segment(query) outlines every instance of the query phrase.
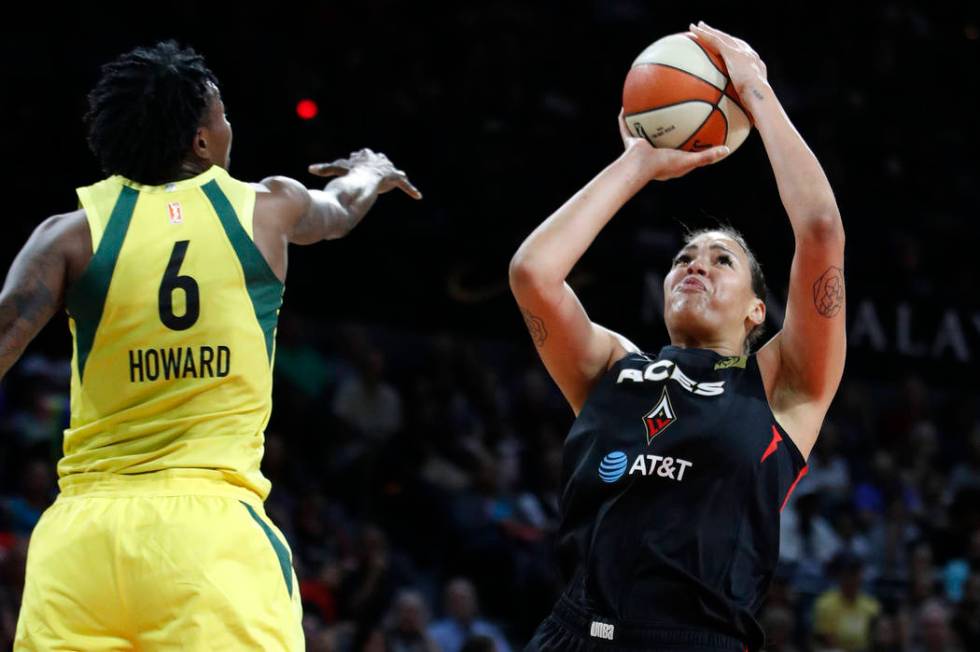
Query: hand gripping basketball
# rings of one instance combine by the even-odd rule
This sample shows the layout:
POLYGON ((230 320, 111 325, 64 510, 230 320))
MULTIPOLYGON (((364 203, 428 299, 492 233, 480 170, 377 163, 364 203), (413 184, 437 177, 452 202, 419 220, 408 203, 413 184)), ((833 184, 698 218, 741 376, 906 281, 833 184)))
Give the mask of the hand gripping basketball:
POLYGON ((729 147, 718 146, 696 152, 690 152, 668 148, 655 148, 646 139, 633 136, 630 132, 624 118, 624 113, 621 109, 619 116, 619 130, 627 153, 637 156, 642 162, 644 172, 648 179, 666 180, 682 176, 696 168, 712 164, 722 159, 730 153, 729 147))
POLYGON ((351 153, 349 157, 344 159, 338 159, 328 163, 311 164, 308 169, 310 173, 324 177, 343 176, 357 169, 365 169, 380 176, 379 195, 397 187, 414 199, 421 199, 421 193, 409 180, 405 172, 395 167, 384 153, 376 153, 366 148, 351 153))
POLYGON ((720 30, 710 27, 701 20, 697 25, 691 24, 690 30, 707 48, 717 53, 724 62, 733 85, 739 97, 745 98, 752 84, 767 83, 767 69, 765 64, 757 53, 743 40, 732 36, 720 30))

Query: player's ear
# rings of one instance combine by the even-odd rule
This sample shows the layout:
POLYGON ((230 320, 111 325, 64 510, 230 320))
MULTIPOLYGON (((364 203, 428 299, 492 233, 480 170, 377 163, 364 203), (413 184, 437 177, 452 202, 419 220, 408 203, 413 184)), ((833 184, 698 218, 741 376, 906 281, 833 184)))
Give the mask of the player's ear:
POLYGON ((212 158, 210 150, 208 148, 208 135, 206 127, 199 127, 194 137, 192 145, 192 149, 195 155, 202 159, 209 160, 212 158))
POLYGON ((753 302, 747 317, 753 328, 760 325, 765 321, 766 313, 766 307, 764 302, 757 297, 753 297, 753 302))

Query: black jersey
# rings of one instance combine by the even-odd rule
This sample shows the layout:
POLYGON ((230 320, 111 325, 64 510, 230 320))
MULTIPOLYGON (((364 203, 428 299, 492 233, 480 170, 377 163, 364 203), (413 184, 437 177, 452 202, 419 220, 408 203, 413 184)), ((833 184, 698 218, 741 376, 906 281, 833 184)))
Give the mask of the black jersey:
POLYGON ((591 392, 565 441, 559 555, 568 586, 566 598, 595 615, 597 621, 657 627, 709 631, 736 637, 755 651, 763 645, 763 632, 754 617, 764 598, 778 558, 780 510, 806 469, 804 457, 777 423, 769 407, 755 355, 726 357, 708 350, 666 346, 656 358, 632 352, 612 366, 591 392))

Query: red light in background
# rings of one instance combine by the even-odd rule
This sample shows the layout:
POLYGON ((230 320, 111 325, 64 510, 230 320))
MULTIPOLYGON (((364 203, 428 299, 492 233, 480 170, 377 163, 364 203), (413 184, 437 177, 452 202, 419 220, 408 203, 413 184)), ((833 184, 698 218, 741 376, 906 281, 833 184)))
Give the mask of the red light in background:
POLYGON ((296 106, 296 112, 299 117, 304 120, 310 120, 316 117, 318 113, 318 107, 315 101, 308 99, 301 99, 296 106))

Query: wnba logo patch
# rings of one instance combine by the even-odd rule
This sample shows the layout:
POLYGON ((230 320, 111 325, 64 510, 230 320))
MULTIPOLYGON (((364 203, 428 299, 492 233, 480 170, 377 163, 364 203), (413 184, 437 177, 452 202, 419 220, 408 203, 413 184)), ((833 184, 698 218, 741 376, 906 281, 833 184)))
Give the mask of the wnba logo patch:
POLYGON ((169 222, 172 224, 181 224, 183 221, 181 204, 178 202, 172 202, 167 204, 168 210, 169 222))
POLYGON ((590 636, 607 640, 614 640, 614 633, 615 629, 614 625, 597 621, 593 621, 590 626, 590 636))
POLYGON ((599 471, 599 475, 601 480, 607 483, 612 483, 623 477, 628 465, 628 459, 626 454, 621 451, 613 451, 606 455, 600 464, 599 471))

